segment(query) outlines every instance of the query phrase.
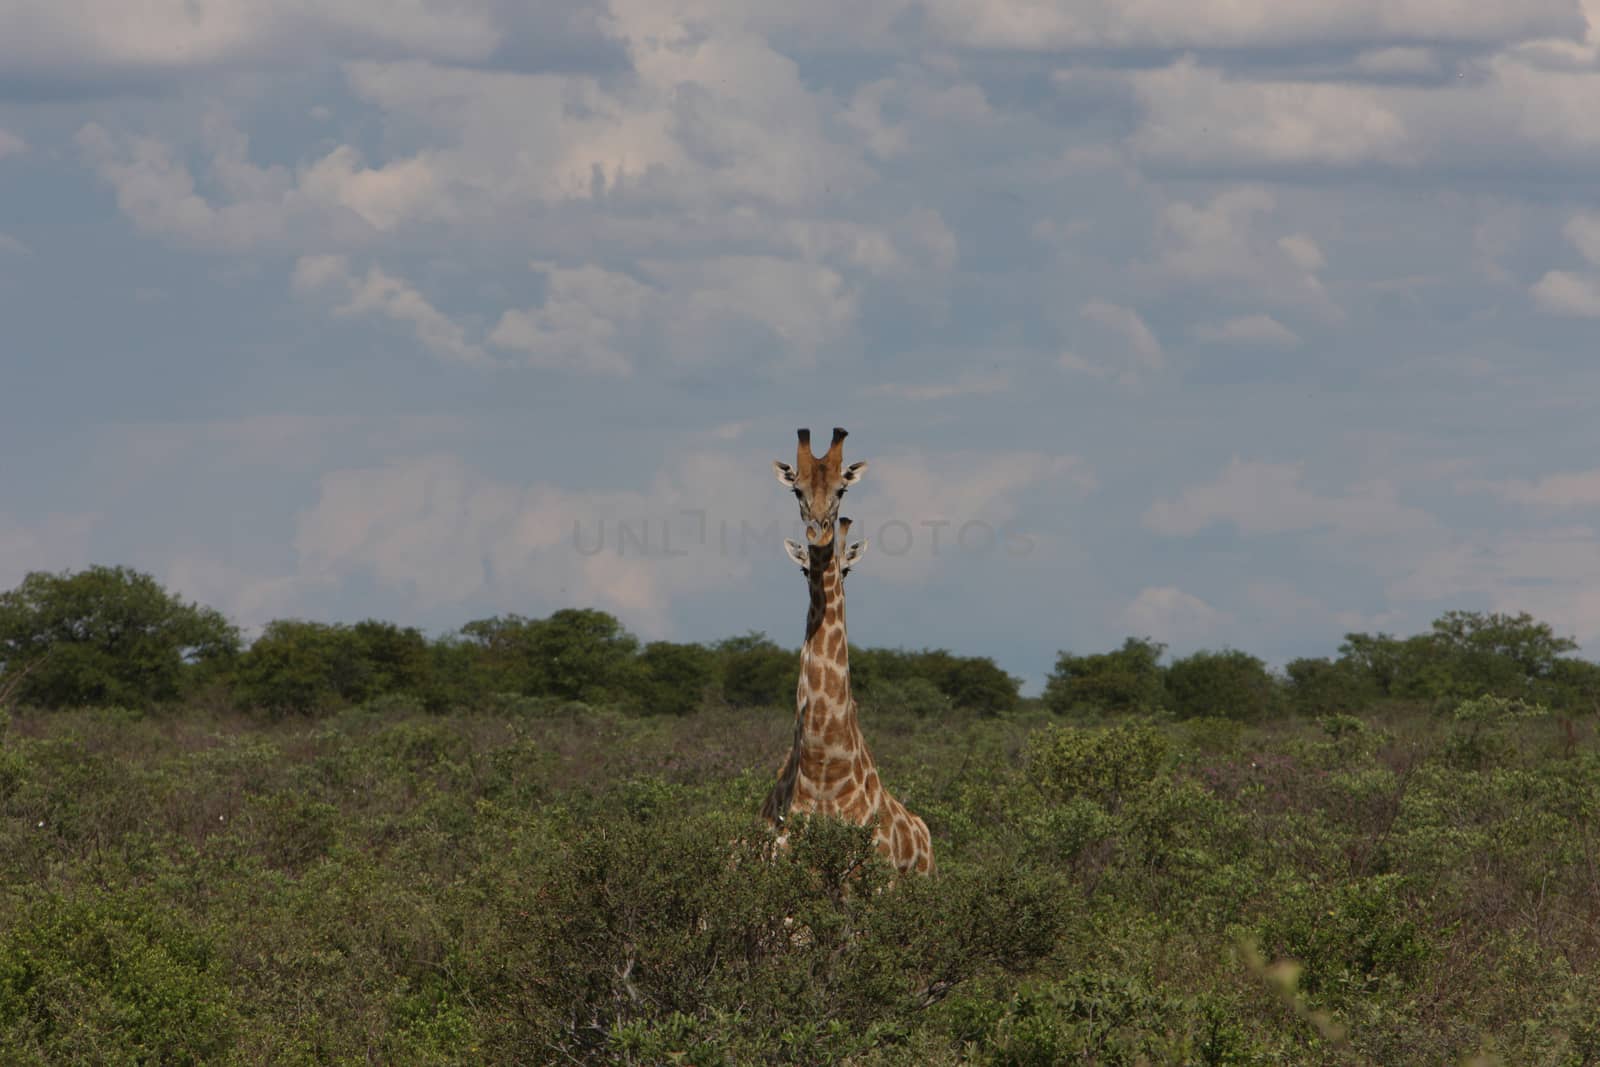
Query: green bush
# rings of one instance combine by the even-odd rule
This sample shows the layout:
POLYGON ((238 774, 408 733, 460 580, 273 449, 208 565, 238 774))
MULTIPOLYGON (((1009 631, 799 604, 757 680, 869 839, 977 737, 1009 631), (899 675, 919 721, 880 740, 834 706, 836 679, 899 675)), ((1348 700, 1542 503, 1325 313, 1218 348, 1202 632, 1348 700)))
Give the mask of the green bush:
POLYGON ((30 572, 16 589, 0 594, 0 686, 14 702, 54 708, 108 703, 141 706, 177 699, 187 686, 230 660, 239 650, 239 631, 214 610, 181 601, 149 576, 126 568, 97 566, 75 573, 30 572))
POLYGON ((31 893, 0 931, 0 1045, 18 1062, 118 1062, 195 1064, 210 1062, 229 1049, 238 1020, 214 945, 208 934, 187 924, 168 907, 145 892, 84 889, 66 895, 31 893))
POLYGON ((1277 713, 1282 706, 1280 687, 1260 659, 1236 650, 1219 652, 1202 651, 1175 661, 1167 669, 1165 679, 1171 710, 1180 718, 1215 716, 1246 721, 1260 721, 1277 713))
POLYGON ((734 707, 793 706, 799 667, 799 652, 782 649, 759 632, 724 640, 715 647, 721 666, 722 697, 734 707))
POLYGON ((634 697, 641 709, 650 713, 677 715, 689 714, 705 705, 707 692, 715 685, 716 656, 712 651, 700 645, 654 642, 647 645, 641 652, 633 686, 634 697))
POLYGON ((1129 637, 1118 651, 1079 657, 1063 651, 1047 681, 1043 696, 1046 706, 1058 714, 1104 714, 1156 710, 1166 705, 1166 689, 1159 661, 1166 646, 1149 640, 1129 637))
POLYGON ((1046 799, 1059 804, 1075 797, 1086 797, 1112 813, 1169 767, 1172 745, 1154 726, 1124 725, 1110 728, 1083 728, 1055 725, 1035 733, 1029 740, 1026 758, 1027 775, 1046 799))

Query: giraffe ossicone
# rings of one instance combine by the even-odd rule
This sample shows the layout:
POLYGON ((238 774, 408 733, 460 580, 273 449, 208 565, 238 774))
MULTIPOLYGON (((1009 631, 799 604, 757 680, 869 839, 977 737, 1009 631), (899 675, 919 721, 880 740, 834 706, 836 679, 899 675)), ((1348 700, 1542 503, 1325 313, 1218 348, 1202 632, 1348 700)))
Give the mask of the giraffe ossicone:
POLYGON ((808 430, 801 429, 796 467, 775 463, 780 482, 795 492, 806 527, 806 544, 785 540, 785 550, 806 576, 809 603, 796 700, 795 736, 789 755, 763 805, 763 818, 780 832, 792 812, 836 816, 859 825, 874 826, 874 846, 900 872, 932 873, 934 866, 931 838, 926 824, 884 788, 859 726, 858 706, 851 690, 842 578, 865 550, 865 541, 846 546, 851 520, 838 518, 839 501, 847 489, 859 481, 865 462, 842 466, 843 429, 835 429, 831 448, 820 461, 811 456, 808 430))

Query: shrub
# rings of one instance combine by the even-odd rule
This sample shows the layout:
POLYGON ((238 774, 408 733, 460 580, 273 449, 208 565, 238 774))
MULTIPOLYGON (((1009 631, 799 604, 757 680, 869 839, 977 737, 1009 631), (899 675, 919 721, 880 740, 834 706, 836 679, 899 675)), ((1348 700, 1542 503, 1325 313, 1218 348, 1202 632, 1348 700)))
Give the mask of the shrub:
POLYGON ((721 666, 722 695, 727 702, 737 707, 755 707, 793 705, 799 668, 799 652, 782 649, 759 632, 725 640, 715 647, 721 666))
POLYGON ((1168 768, 1172 748, 1164 735, 1151 726, 1125 725, 1109 728, 1048 727, 1029 738, 1025 762, 1029 778, 1047 799, 1057 804, 1082 795, 1112 812, 1168 768))
POLYGON ((632 688, 635 701, 646 712, 684 716, 704 705, 707 690, 714 685, 716 661, 713 651, 699 645, 653 642, 645 647, 641 653, 632 688))
POLYGON ((1043 697, 1046 706, 1058 714, 1097 713, 1118 713, 1154 710, 1165 705, 1166 693, 1159 661, 1166 647, 1150 640, 1129 637, 1118 651, 1084 656, 1062 652, 1047 682, 1043 697))
POLYGON ((1273 715, 1281 706, 1279 686, 1261 660, 1244 652, 1230 650, 1221 652, 1200 652, 1173 662, 1166 671, 1166 683, 1172 711, 1181 718, 1216 716, 1247 721, 1257 721, 1273 715))
POLYGON ((0 665, 16 684, 4 686, 16 702, 54 708, 100 703, 143 705, 176 699, 190 678, 229 660, 239 650, 238 630, 214 610, 179 600, 149 576, 126 568, 96 566, 74 574, 29 573, 18 587, 0 595, 0 665))
POLYGON ((67 895, 33 895, 0 933, 0 1043, 12 1058, 42 1062, 135 1062, 189 1064, 211 1062, 229 1047, 237 1019, 209 936, 185 924, 170 908, 136 891, 84 889, 67 895))

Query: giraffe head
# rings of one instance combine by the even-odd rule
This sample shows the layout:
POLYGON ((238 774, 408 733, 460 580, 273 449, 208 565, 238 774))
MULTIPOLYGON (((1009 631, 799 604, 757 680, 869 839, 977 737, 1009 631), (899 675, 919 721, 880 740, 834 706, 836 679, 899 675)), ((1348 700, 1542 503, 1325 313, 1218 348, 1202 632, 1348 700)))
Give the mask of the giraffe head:
POLYGON ((794 493, 799 503, 801 519, 807 524, 807 541, 812 544, 823 544, 831 542, 840 502, 846 490, 858 482, 867 467, 865 460, 845 467, 842 463, 842 444, 848 431, 835 427, 830 447, 822 459, 815 458, 811 453, 809 429, 797 430, 798 441, 796 466, 792 467, 780 461, 774 461, 774 469, 781 484, 794 493))
MULTIPOLYGON (((812 566, 827 567, 836 553, 836 545, 845 544, 851 525, 851 519, 839 518, 837 538, 830 537, 825 541, 808 545, 789 539, 784 540, 785 549, 792 561, 799 565, 801 572, 809 578, 812 566)), ((848 545, 840 558, 840 579, 846 576, 864 553, 868 543, 866 538, 848 545)), ((808 527, 808 541, 812 541, 811 531, 808 527)))

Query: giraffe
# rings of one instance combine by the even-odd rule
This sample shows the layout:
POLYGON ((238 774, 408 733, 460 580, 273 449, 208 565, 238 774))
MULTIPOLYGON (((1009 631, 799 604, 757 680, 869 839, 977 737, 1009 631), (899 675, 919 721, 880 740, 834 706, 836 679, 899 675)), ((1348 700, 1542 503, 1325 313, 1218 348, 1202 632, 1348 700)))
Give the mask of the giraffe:
MULTIPOLYGON (((858 707, 851 691, 842 579, 865 550, 861 541, 841 550, 847 539, 851 520, 839 518, 837 535, 833 524, 844 489, 858 480, 865 463, 853 464, 846 483, 838 455, 845 431, 836 429, 828 456, 805 475, 786 477, 786 465, 777 464, 779 479, 787 485, 803 481, 808 492, 800 494, 802 517, 807 520, 806 545, 786 540, 786 548, 807 579, 810 599, 797 693, 797 711, 793 746, 762 808, 762 817, 782 835, 790 812, 836 815, 859 825, 874 825, 874 846, 898 871, 931 874, 934 868, 931 838, 926 824, 883 788, 859 726, 858 707)), ((800 430, 800 471, 807 471, 810 435, 800 430)))

